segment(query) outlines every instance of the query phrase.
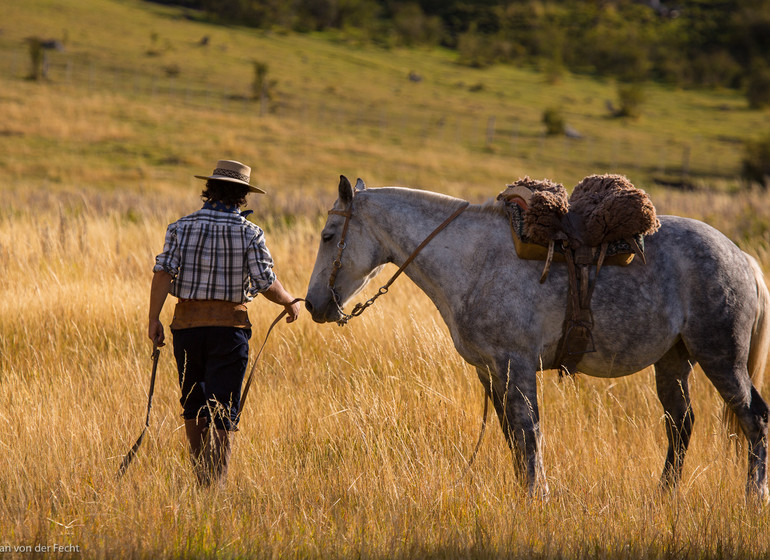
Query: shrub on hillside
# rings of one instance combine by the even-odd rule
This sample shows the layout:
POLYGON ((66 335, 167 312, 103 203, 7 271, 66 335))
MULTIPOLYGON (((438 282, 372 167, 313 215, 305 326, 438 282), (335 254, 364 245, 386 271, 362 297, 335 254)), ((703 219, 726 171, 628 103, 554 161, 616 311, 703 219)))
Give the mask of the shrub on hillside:
POLYGON ((746 142, 744 149, 744 156, 742 162, 741 176, 750 183, 755 183, 767 188, 770 184, 770 133, 768 133, 760 139, 746 142))
POLYGON ((260 115, 271 109, 269 104, 272 100, 277 81, 268 78, 269 67, 267 63, 257 60, 252 61, 254 76, 251 86, 252 92, 252 99, 260 102, 260 115))
POLYGON ((548 108, 543 112, 542 121, 545 125, 547 135, 560 135, 565 133, 565 121, 563 115, 559 109, 553 108, 548 108))
POLYGON ((746 97, 750 107, 753 109, 759 109, 770 106, 770 66, 763 63, 755 63, 749 76, 746 93, 746 97))
POLYGON ((30 60, 30 72, 27 79, 33 80, 37 80, 44 76, 44 53, 41 41, 36 38, 32 37, 26 39, 28 44, 30 60))
POLYGON ((641 106, 644 100, 644 91, 643 86, 639 83, 628 83, 624 84, 618 84, 617 91, 619 106, 614 116, 623 117, 638 118, 641 113, 641 106))
POLYGON ((482 68, 490 65, 494 63, 495 56, 488 37, 476 31, 475 27, 472 28, 458 37, 457 45, 458 57, 458 63, 462 65, 474 68, 482 68))

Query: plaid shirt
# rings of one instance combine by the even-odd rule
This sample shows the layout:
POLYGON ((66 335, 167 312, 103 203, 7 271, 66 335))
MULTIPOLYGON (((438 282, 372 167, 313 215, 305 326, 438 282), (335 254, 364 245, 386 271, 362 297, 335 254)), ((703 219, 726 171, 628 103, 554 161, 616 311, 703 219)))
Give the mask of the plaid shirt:
POLYGON ((170 294, 182 299, 223 300, 244 303, 252 300, 259 293, 269 288, 275 280, 272 258, 266 246, 263 231, 257 226, 248 221, 234 208, 215 210, 207 204, 204 208, 168 225, 163 252, 156 257, 154 272, 165 271, 174 277, 170 290, 170 294))

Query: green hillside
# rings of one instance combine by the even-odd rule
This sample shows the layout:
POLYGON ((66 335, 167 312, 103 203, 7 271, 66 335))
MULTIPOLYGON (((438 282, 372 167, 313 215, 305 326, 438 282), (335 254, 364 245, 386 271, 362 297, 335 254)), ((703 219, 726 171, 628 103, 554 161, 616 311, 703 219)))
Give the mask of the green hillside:
POLYGON ((699 188, 731 188, 737 186, 743 142, 770 129, 770 113, 748 110, 745 99, 734 91, 678 91, 647 84, 639 119, 611 118, 608 104, 618 105, 616 83, 566 75, 553 81, 530 69, 506 66, 472 69, 455 64, 454 53, 439 49, 383 49, 329 35, 301 35, 213 25, 197 22, 196 13, 134 0, 86 0, 70 3, 32 0, 3 4, 0 8, 0 75, 2 80, 0 136, 0 169, 7 183, 33 183, 108 188, 178 183, 224 155, 252 163, 264 184, 283 190, 330 188, 338 174, 360 175, 372 184, 404 184, 470 196, 492 196, 508 181, 523 175, 547 176, 570 187, 588 173, 621 172, 642 188, 654 188, 653 179, 687 182, 699 188), (26 80, 31 71, 27 37, 61 40, 65 49, 48 51, 48 79, 26 80), (557 108, 581 139, 544 135, 543 111, 557 108), (254 61, 266 63, 273 97, 265 103, 253 99, 254 61))

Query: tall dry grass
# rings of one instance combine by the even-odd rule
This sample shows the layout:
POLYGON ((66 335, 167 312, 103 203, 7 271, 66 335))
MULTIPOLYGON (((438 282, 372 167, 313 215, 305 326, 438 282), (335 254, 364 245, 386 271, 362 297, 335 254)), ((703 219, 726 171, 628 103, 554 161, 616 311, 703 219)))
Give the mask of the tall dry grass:
MULTIPOLYGON (((306 314, 297 324, 278 326, 258 370, 234 445, 232 468, 226 488, 200 491, 195 485, 187 459, 171 349, 162 351, 150 429, 137 458, 122 481, 114 479, 119 462, 142 428, 148 388, 151 346, 144 333, 152 257, 161 249, 166 223, 197 206, 195 192, 171 198, 166 192, 55 191, 17 188, 0 211, 0 403, 0 546, 78 545, 77 557, 193 558, 288 557, 440 558, 444 557, 681 558, 767 557, 770 552, 770 511, 744 504, 745 461, 731 456, 719 423, 720 399, 698 370, 691 381, 697 423, 680 490, 672 495, 660 495, 656 486, 666 451, 663 419, 650 370, 621 380, 559 380, 553 371, 539 376, 546 467, 553 496, 548 503, 527 500, 513 473, 511 458, 496 423, 491 425, 471 474, 457 482, 478 434, 483 393, 472 369, 454 352, 447 332, 431 303, 405 278, 348 328, 314 324, 306 314)), ((279 276, 293 293, 303 295, 313 263, 321 219, 314 209, 329 206, 330 200, 298 200, 278 195, 256 212, 266 225, 279 276)), ((260 298, 250 305, 256 343, 279 309, 260 298)), ((162 316, 168 325, 170 303, 162 316)))

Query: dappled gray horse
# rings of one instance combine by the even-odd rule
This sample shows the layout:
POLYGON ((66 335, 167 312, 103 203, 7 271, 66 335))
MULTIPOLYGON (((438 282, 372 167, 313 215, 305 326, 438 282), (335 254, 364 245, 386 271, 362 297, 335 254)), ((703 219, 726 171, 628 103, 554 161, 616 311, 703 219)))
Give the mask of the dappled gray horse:
MULTIPOLYGON (((766 471, 768 407, 751 382, 760 379, 767 359, 770 296, 758 264, 715 229, 697 220, 661 215, 661 229, 645 241, 646 265, 636 258, 628 267, 608 266, 602 268, 592 298, 594 352, 585 354, 577 366, 581 373, 608 378, 631 374, 654 364, 657 392, 664 409, 669 444, 661 484, 669 489, 678 483, 694 420, 687 383, 693 364, 697 362, 733 412, 749 443, 747 494, 765 503, 768 498, 766 471)), ((497 204, 471 205, 425 246, 404 272, 431 298, 448 327, 457 352, 473 366, 491 398, 516 464, 530 495, 544 495, 548 492, 541 452, 542 443, 537 396, 536 371, 554 362, 562 332, 568 284, 565 265, 554 265, 545 284, 539 284, 543 263, 518 259, 505 213, 497 204)), ((360 179, 354 191, 347 179, 341 178, 338 198, 324 228, 305 303, 315 322, 334 322, 345 318, 343 307, 388 263, 402 264, 425 238, 464 202, 446 195, 395 187, 366 189, 360 179)))

